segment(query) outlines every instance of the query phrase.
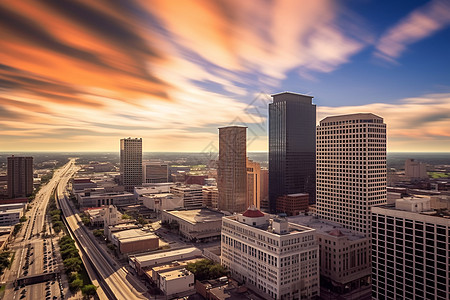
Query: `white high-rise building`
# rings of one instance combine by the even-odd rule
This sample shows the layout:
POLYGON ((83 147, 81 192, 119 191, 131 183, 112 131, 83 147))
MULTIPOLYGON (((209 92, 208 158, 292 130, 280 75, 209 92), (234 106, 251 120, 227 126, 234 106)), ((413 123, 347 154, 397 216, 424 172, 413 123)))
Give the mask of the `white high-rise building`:
POLYGON ((237 280, 257 289, 266 296, 275 299, 314 299, 320 295, 319 278, 319 249, 314 229, 305 226, 289 223, 286 218, 273 217, 272 215, 262 213, 256 207, 252 206, 243 213, 222 218, 221 262, 237 280))
POLYGON ((142 170, 142 138, 125 138, 120 140, 120 170, 122 182, 126 191, 133 192, 135 186, 142 186, 143 181, 142 178, 143 173, 142 170))
POLYGON ((432 210, 429 198, 417 198, 411 197, 396 200, 395 204, 372 208, 372 299, 429 299, 446 300, 450 299, 450 212, 444 209, 432 210))
POLYGON ((362 233, 366 236, 370 234, 370 208, 376 205, 385 204, 387 195, 386 188, 386 125, 381 117, 368 113, 355 114, 327 117, 321 121, 317 129, 317 215, 321 218, 341 224, 346 228, 362 233))

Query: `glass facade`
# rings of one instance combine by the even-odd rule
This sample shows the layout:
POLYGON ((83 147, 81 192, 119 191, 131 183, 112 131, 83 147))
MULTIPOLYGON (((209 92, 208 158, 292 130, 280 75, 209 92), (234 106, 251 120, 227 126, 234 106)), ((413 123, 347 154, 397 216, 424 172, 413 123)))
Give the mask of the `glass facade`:
POLYGON ((278 197, 289 194, 300 193, 308 193, 310 203, 315 203, 316 159, 315 142, 316 144, 316 106, 312 104, 312 96, 309 96, 286 92, 273 95, 273 103, 269 104, 269 209, 271 213, 276 212, 276 202, 278 197))

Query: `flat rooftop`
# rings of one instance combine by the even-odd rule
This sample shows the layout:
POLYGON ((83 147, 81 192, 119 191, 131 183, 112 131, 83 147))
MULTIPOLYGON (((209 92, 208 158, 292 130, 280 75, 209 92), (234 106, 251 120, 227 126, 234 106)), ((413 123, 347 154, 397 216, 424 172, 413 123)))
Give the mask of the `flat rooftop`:
POLYGON ((180 269, 178 269, 160 273, 160 277, 164 277, 167 280, 174 280, 179 278, 182 277, 191 275, 192 273, 184 268, 180 269))
POLYGON ((365 239, 366 237, 361 233, 349 230, 338 224, 320 219, 318 219, 313 216, 295 216, 291 217, 288 217, 289 222, 304 225, 314 229, 319 232, 328 234, 331 236, 340 236, 345 237, 352 241, 354 240, 365 239), (338 235, 334 234, 338 231, 343 235, 338 235), (332 232, 332 234, 329 233, 332 232))
POLYGON ((442 218, 450 220, 450 212, 448 209, 444 209, 436 210, 434 209, 426 211, 417 212, 400 209, 396 208, 394 204, 388 204, 384 205, 376 206, 376 208, 386 209, 396 211, 407 213, 424 215, 442 218))
POLYGON ((215 211, 205 208, 199 209, 181 210, 177 210, 165 211, 169 214, 177 217, 183 220, 193 224, 200 223, 215 222, 222 219, 224 215, 223 213, 215 211))
POLYGON ((140 229, 128 229, 130 230, 126 230, 113 233, 113 234, 121 243, 125 243, 143 240, 152 239, 158 239, 158 237, 154 234, 150 232, 144 231, 140 229))
POLYGON ((142 262, 155 260, 167 257, 170 257, 180 255, 184 255, 193 253, 198 252, 200 256, 202 251, 195 247, 188 247, 190 248, 175 249, 177 250, 167 251, 144 255, 136 256, 134 257, 137 262, 142 262))

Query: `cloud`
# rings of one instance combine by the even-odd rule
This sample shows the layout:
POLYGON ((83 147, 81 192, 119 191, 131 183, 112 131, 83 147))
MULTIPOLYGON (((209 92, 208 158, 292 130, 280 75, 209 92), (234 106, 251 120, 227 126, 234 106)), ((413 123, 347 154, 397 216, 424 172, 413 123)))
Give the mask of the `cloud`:
POLYGON ((403 53, 409 45, 428 37, 440 30, 446 27, 450 24, 450 2, 446 0, 434 0, 415 10, 397 24, 388 30, 379 40, 376 46, 376 50, 375 55, 389 61, 393 61, 403 53))
POLYGON ((450 148, 450 94, 445 93, 443 94, 431 94, 422 96, 403 99, 390 104, 386 103, 374 103, 358 106, 326 107, 322 106, 318 107, 318 122, 327 116, 334 115, 369 112, 383 117, 384 121, 387 125, 388 143, 388 151, 406 151, 410 150, 419 151, 428 151, 433 148, 436 151, 448 152, 450 148))

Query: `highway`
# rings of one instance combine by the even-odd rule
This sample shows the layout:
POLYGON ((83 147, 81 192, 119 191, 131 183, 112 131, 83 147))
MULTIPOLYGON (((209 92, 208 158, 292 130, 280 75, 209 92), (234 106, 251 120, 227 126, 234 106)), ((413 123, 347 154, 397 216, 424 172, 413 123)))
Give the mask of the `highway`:
POLYGON ((70 171, 63 176, 57 188, 57 194, 58 202, 64 214, 66 221, 78 244, 82 249, 84 253, 92 264, 92 268, 96 273, 96 281, 102 288, 100 298, 111 299, 125 300, 132 299, 147 299, 146 295, 147 289, 140 281, 117 264, 104 249, 99 246, 95 241, 91 232, 82 225, 81 219, 70 204, 65 194, 67 183, 77 169, 73 164, 70 171))
POLYGON ((49 199, 59 182, 61 178, 71 167, 74 161, 71 161, 59 169, 55 170, 53 177, 47 184, 42 187, 31 204, 32 208, 26 213, 27 220, 24 224, 22 229, 11 245, 11 250, 16 254, 10 271, 6 270, 4 276, 3 280, 7 282, 5 292, 4 299, 64 299, 64 295, 67 294, 68 287, 63 287, 60 279, 49 281, 46 283, 39 283, 16 288, 13 285, 14 281, 23 277, 62 271, 62 264, 58 249, 57 241, 52 238, 43 239, 43 234, 45 233, 51 236, 51 227, 47 220, 45 212, 49 199), (43 224, 46 224, 44 232, 43 224))

